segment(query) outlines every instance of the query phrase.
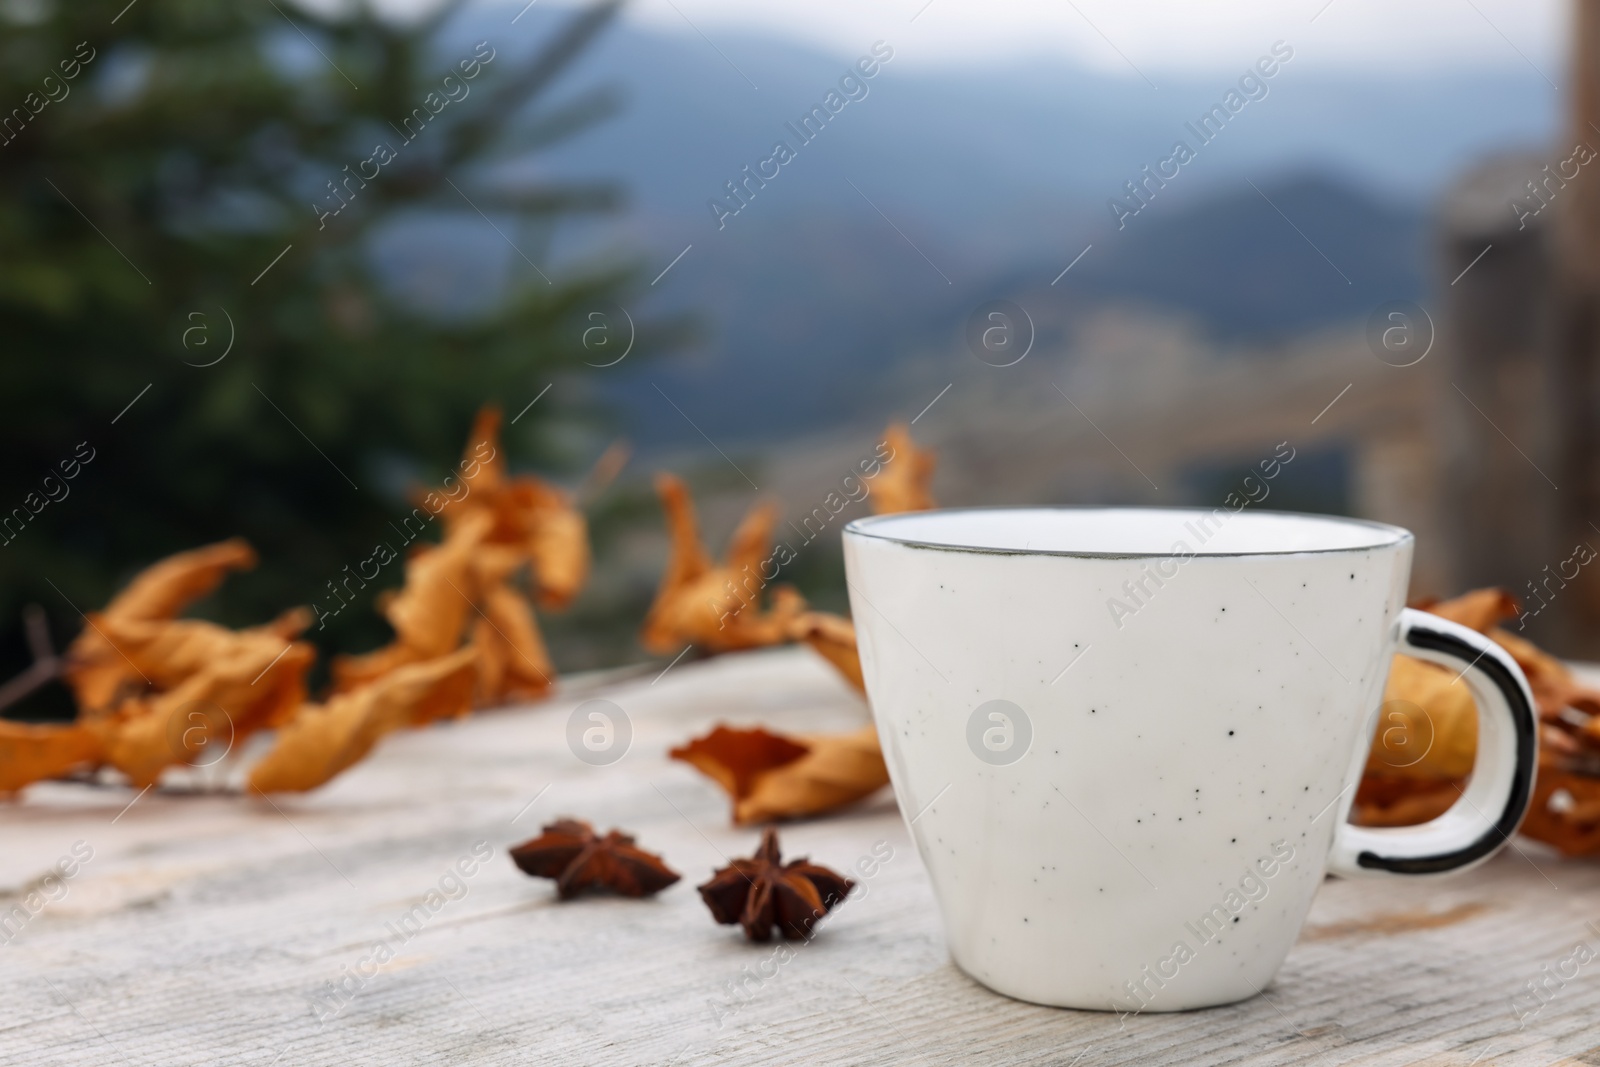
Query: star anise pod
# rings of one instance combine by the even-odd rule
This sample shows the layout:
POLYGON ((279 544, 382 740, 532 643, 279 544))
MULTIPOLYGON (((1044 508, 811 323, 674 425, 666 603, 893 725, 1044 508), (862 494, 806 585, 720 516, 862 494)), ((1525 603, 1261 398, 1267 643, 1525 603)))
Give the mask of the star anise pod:
POLYGON ((679 880, 680 876, 665 865, 659 856, 637 848, 633 837, 614 829, 602 837, 596 834, 589 824, 576 819, 564 818, 543 827, 541 835, 511 849, 510 854, 517 866, 528 875, 556 879, 559 898, 570 899, 588 890, 608 890, 623 896, 638 897, 652 895, 679 880))
POLYGON ((735 860, 697 888, 717 922, 727 924, 740 923, 750 941, 766 942, 775 926, 785 939, 809 938, 812 926, 851 891, 855 883, 834 871, 801 859, 782 864, 776 829, 766 828, 761 843, 753 858, 735 860))

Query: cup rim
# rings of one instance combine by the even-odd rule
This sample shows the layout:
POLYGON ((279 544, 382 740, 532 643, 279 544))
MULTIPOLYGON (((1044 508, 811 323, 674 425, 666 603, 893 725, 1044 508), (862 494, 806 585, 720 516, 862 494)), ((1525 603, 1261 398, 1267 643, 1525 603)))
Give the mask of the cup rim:
MULTIPOLYGON (((913 515, 933 515, 984 512, 1156 512, 1180 515, 1211 515, 1218 511, 1234 514, 1241 512, 1223 508, 1087 505, 1048 505, 1044 506, 955 507, 867 516, 852 520, 843 527, 842 534, 885 541, 908 547, 965 554, 1037 556, 1094 559, 1163 559, 1175 555, 1170 551, 1092 551, 1088 550, 1017 548, 952 544, 873 531, 872 527, 913 515)), ((1405 528, 1376 521, 1343 516, 1270 509, 1253 509, 1250 514, 1265 514, 1363 527, 1389 535, 1387 539, 1376 543, 1342 547, 1251 550, 1238 552, 1193 552, 1192 559, 1261 558, 1359 553, 1400 547, 1415 540, 1414 534, 1405 528)))

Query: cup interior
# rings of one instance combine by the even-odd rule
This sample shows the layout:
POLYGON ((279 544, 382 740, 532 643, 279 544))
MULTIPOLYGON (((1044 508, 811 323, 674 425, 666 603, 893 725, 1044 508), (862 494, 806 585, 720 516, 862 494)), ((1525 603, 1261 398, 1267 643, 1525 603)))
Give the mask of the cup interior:
POLYGON ((1174 554, 1220 556, 1362 551, 1393 545, 1412 538, 1409 531, 1390 525, 1354 519, 1265 510, 1134 508, 973 508, 901 513, 854 520, 845 532, 919 547, 964 551, 1102 557, 1168 556, 1174 554))

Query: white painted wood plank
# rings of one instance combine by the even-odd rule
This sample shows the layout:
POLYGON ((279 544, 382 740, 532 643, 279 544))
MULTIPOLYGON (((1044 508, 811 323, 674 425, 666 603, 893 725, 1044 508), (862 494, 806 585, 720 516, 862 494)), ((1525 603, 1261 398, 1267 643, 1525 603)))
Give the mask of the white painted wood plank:
POLYGON ((1327 882, 1300 942, 1265 997, 1214 1011, 1131 1018, 1039 1008, 992 995, 948 963, 928 885, 887 791, 846 815, 784 828, 785 849, 843 869, 887 840, 896 856, 787 963, 710 920, 693 887, 727 856, 749 853, 757 833, 731 828, 721 792, 664 751, 719 720, 799 731, 848 728, 865 720, 863 705, 804 649, 681 664, 657 682, 641 675, 604 690, 633 720, 633 749, 615 766, 589 767, 566 748, 567 714, 589 691, 388 739, 368 761, 320 792, 267 804, 237 796, 177 796, 153 790, 124 811, 135 792, 50 783, 0 811, 0 891, 6 904, 81 839, 95 855, 9 944, 0 945, 0 1064, 738 1064, 1280 1064, 1600 1063, 1600 959, 1584 967, 1518 1030, 1511 999, 1581 940, 1600 950, 1600 868, 1556 860, 1527 842, 1466 877, 1439 882, 1327 882), (521 876, 504 853, 559 813, 630 829, 685 876, 656 900, 556 902, 550 883, 521 876), (479 840, 495 855, 408 938, 391 930, 479 840), (396 951, 335 1017, 320 1022, 311 1001, 389 937, 396 951), (1414 929, 1429 912, 1450 921, 1414 929))

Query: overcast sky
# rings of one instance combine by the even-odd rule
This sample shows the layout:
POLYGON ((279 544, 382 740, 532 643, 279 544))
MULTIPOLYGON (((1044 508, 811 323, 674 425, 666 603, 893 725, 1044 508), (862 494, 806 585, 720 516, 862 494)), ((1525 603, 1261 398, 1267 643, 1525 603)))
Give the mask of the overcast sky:
POLYGON ((687 30, 729 26, 755 28, 853 53, 879 37, 903 43, 909 58, 942 63, 993 63, 1024 56, 1062 56, 1097 69, 1158 71, 1226 69, 1249 60, 1278 38, 1327 62, 1345 66, 1379 66, 1390 70, 1443 65, 1531 63, 1555 79, 1564 63, 1568 0, 1263 0, 634 0, 626 17, 662 28, 687 30))
MULTIPOLYGON (((1030 58, 1059 58, 1094 69, 1140 73, 1159 85, 1158 72, 1226 72, 1249 63, 1275 40, 1284 39, 1314 65, 1326 69, 1379 69, 1391 74, 1423 73, 1440 67, 1523 66, 1558 84, 1565 66, 1571 0, 1103 0, 631 0, 624 18, 672 33, 715 36, 730 30, 758 31, 853 56, 879 38, 892 42, 906 65, 995 65, 1030 58)), ((437 0, 378 0, 394 10, 428 7, 437 0)), ((516 13, 527 0, 480 0, 516 13)), ((534 0, 544 6, 570 6, 571 0, 534 0)), ((319 6, 339 0, 302 0, 319 6)))

